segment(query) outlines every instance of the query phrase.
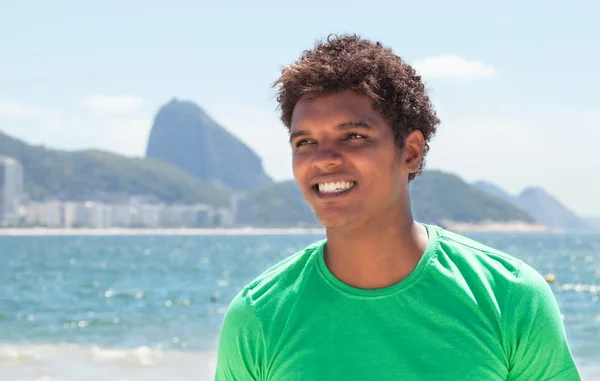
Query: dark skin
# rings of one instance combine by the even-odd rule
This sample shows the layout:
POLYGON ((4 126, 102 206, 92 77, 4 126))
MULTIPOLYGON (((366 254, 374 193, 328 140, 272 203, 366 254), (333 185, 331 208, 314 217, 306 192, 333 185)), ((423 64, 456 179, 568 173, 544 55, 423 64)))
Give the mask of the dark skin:
POLYGON ((396 146, 391 125, 373 107, 372 100, 349 90, 340 93, 301 98, 294 108, 290 132, 293 157, 293 174, 305 198, 319 220, 326 227, 327 243, 325 250, 325 259, 329 269, 337 278, 354 287, 365 289, 374 289, 390 286, 406 278, 417 265, 425 250, 428 240, 426 228, 413 219, 410 202, 408 174, 417 172, 423 158, 424 138, 420 131, 414 131, 406 137, 404 146, 400 149, 396 146), (338 183, 353 184, 349 190, 338 192, 320 192, 317 184, 338 183))

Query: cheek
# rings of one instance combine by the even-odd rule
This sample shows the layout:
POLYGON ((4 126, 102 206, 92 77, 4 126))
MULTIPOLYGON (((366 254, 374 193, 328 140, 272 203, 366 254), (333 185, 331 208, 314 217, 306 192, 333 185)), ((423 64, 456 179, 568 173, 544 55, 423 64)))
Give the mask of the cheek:
POLYGON ((390 185, 392 184, 400 178, 401 167, 398 155, 390 153, 386 150, 381 150, 355 158, 355 165, 359 170, 369 181, 372 185, 376 185, 382 189, 391 189, 390 185))
POLYGON ((308 165, 308 159, 306 155, 302 155, 297 153, 292 153, 292 167, 293 175, 296 180, 300 180, 305 173, 306 173, 306 169, 308 165))
POLYGON ((392 164, 388 158, 376 149, 364 151, 359 154, 355 154, 352 159, 354 166, 362 173, 370 177, 380 177, 390 170, 390 164, 392 164))

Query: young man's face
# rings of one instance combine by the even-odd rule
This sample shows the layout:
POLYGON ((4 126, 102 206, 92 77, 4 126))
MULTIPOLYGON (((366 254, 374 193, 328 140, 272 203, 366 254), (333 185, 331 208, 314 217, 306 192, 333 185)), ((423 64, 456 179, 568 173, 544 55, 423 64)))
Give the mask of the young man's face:
POLYGON ((359 226, 385 216, 405 202, 408 189, 408 174, 417 170, 421 159, 422 149, 418 153, 419 139, 415 133, 409 135, 406 146, 401 151, 397 150, 391 125, 373 109, 371 100, 352 91, 346 91, 310 99, 303 98, 295 105, 291 125, 291 141, 293 157, 293 173, 305 198, 321 223, 328 228, 359 226))

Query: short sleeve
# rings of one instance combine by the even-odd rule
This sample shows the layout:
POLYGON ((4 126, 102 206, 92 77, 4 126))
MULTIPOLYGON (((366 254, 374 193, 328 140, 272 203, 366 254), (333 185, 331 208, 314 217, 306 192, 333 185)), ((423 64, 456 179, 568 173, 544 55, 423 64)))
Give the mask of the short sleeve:
POLYGON ((244 292, 240 292, 232 301, 225 314, 218 343, 215 381, 256 381, 261 380, 261 364, 263 364, 264 344, 262 330, 254 312, 247 300, 244 292))
POLYGON ((581 379, 573 359, 567 340, 559 308, 551 289, 543 277, 531 267, 526 264, 522 264, 516 283, 512 287, 508 305, 504 313, 504 334, 508 338, 506 346, 509 369, 509 381, 528 381, 532 380, 541 381, 551 380, 556 381, 580 381, 581 379))

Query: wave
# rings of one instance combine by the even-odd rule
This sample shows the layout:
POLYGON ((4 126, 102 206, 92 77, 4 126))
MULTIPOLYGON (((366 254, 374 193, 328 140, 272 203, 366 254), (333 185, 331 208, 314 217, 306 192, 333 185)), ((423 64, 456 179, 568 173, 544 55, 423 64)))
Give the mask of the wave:
MULTIPOLYGON (((63 343, 65 344, 56 344, 0 345, 0 381, 159 381, 167 380, 178 381, 213 381, 216 362, 216 351, 165 351, 161 349, 144 346, 132 348, 110 348, 95 346, 84 346, 63 343)), ((600 381, 600 366, 588 366, 580 369, 584 381, 600 381)))
POLYGON ((48 344, 0 345, 0 381, 78 381, 83 380, 96 381, 145 381, 172 380, 176 381, 193 380, 213 380, 215 363, 215 351, 165 351, 157 347, 142 346, 133 348, 111 348, 95 346, 85 346, 64 343, 62 344, 48 344))
POLYGON ((557 286, 557 290, 560 291, 565 291, 586 292, 596 294, 600 293, 600 284, 580 284, 567 283, 557 286))
POLYGON ((596 381, 600 380, 600 367, 596 366, 591 366, 589 367, 585 367, 580 369, 581 376, 583 381, 596 381))

